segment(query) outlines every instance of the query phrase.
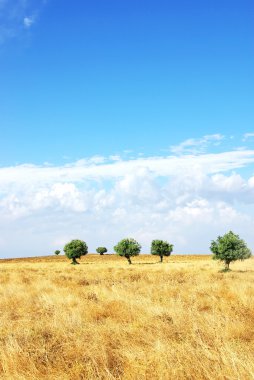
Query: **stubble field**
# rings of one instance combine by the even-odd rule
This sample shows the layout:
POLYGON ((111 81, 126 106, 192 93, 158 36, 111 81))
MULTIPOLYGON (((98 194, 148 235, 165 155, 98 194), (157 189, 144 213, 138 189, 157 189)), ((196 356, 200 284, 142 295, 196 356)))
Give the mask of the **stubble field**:
POLYGON ((0 378, 17 380, 44 379, 66 380, 85 379, 165 380, 170 379, 248 380, 254 377, 254 259, 234 264, 230 273, 219 273, 222 265, 211 260, 210 256, 172 256, 160 264, 157 257, 143 255, 133 259, 133 265, 128 265, 127 260, 110 255, 101 256, 89 255, 81 259, 81 265, 73 267, 63 256, 57 257, 11 260, 0 260, 0 378))

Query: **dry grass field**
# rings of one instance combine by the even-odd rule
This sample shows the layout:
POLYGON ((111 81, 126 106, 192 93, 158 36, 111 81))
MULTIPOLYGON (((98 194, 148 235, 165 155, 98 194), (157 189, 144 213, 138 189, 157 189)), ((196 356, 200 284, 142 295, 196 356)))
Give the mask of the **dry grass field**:
POLYGON ((193 256, 173 256, 165 259, 165 264, 158 263, 158 257, 144 255, 133 259, 133 266, 128 265, 127 260, 109 255, 101 256, 89 255, 81 259, 81 266, 72 266, 63 256, 59 257, 7 260, 0 260, 0 378, 17 380, 46 379, 66 380, 71 379, 111 379, 142 380, 146 379, 241 380, 254 379, 254 259, 232 264, 232 273, 218 273, 223 266, 209 257, 193 256))

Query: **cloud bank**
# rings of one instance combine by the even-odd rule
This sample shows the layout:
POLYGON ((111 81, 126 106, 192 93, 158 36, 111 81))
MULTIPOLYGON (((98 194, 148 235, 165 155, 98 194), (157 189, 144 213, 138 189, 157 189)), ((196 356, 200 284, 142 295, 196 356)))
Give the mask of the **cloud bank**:
MULTIPOLYGON (((106 245, 110 252, 117 241, 123 237, 130 236, 139 240, 143 247, 143 252, 149 252, 150 241, 155 238, 167 239, 175 245, 175 253, 209 253, 209 245, 211 240, 231 229, 246 239, 250 247, 254 248, 253 232, 254 228, 254 174, 252 170, 254 161, 254 150, 249 149, 228 151, 217 153, 189 153, 189 144, 187 154, 179 154, 180 150, 176 153, 164 156, 129 159, 122 159, 118 156, 104 157, 95 156, 60 166, 43 165, 39 166, 28 164, 0 168, 0 247, 1 257, 11 257, 50 254, 73 238, 82 238, 88 243, 90 252, 95 250, 98 245, 106 245)), ((200 139, 201 146, 208 140, 200 139)), ((180 144, 181 149, 187 144, 180 144)), ((212 141, 220 141, 219 137, 212 141)))

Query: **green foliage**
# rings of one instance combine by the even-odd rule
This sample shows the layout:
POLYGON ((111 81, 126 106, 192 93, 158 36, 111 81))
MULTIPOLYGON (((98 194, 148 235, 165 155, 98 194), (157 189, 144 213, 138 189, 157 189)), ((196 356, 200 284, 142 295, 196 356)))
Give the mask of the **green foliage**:
POLYGON ((151 254, 154 255, 160 256, 160 260, 162 263, 164 255, 165 256, 170 256, 173 250, 173 244, 168 243, 167 241, 159 240, 153 240, 151 246, 151 254))
POLYGON ((88 249, 87 245, 84 241, 80 240, 72 240, 72 241, 68 243, 65 245, 63 250, 64 250, 66 256, 70 259, 72 259, 72 263, 73 265, 80 264, 75 260, 78 258, 87 254, 88 253, 88 249))
POLYGON ((100 254, 101 255, 102 255, 107 252, 107 248, 105 247, 98 247, 96 250, 96 252, 100 254))
POLYGON ((131 263, 131 257, 139 255, 141 248, 141 246, 135 239, 131 238, 126 238, 122 240, 114 247, 115 252, 120 256, 126 257, 129 263, 130 265, 131 263))
POLYGON ((232 261, 241 260, 247 259, 251 257, 251 251, 247 246, 244 240, 240 239, 239 236, 230 231, 229 232, 222 236, 223 237, 219 236, 215 242, 214 239, 211 243, 210 249, 213 254, 213 259, 224 261, 225 265, 225 271, 229 271, 229 266, 232 261))
POLYGON ((54 254, 55 252, 55 255, 59 255, 60 254, 60 250, 55 250, 54 254))

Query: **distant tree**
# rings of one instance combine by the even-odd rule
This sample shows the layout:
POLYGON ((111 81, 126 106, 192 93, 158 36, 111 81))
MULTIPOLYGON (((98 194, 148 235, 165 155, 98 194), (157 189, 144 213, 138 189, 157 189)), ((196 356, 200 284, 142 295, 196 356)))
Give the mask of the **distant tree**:
POLYGON ((173 250, 173 245, 167 242, 168 241, 158 240, 153 240, 151 244, 151 254, 154 255, 160 256, 160 260, 161 264, 163 261, 163 257, 166 256, 170 256, 173 250))
POLYGON ((55 252, 55 255, 59 255, 60 254, 60 250, 55 250, 54 254, 55 252))
POLYGON ((100 254, 101 255, 105 255, 103 254, 107 252, 107 248, 105 247, 98 247, 96 250, 96 252, 100 254))
POLYGON ((63 251, 64 249, 65 254, 68 258, 72 260, 71 264, 75 265, 79 264, 76 259, 78 259, 82 256, 86 255, 88 253, 88 249, 87 245, 84 241, 80 240, 72 240, 72 241, 68 243, 65 245, 63 251))
POLYGON ((131 257, 139 255, 141 248, 141 246, 135 239, 131 238, 126 238, 122 240, 114 247, 114 249, 117 254, 118 255, 124 257, 128 260, 129 264, 132 264, 131 259, 131 257))
POLYGON ((243 260, 247 259, 251 257, 251 251, 247 246, 244 240, 240 239, 238 235, 234 234, 231 230, 223 236, 218 236, 217 240, 211 242, 210 250, 213 254, 213 259, 218 260, 224 261, 225 265, 224 271, 230 271, 229 267, 231 262, 238 260, 243 260))

